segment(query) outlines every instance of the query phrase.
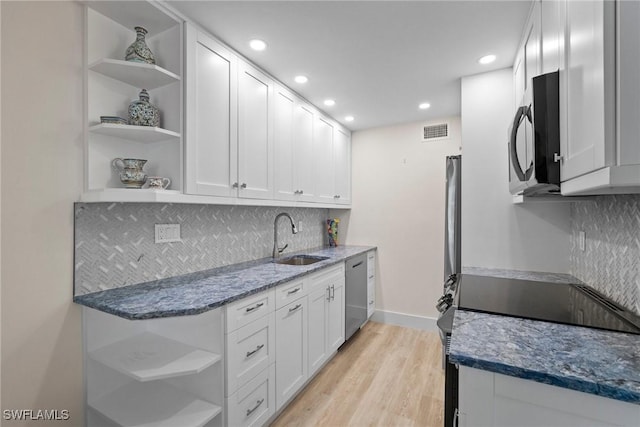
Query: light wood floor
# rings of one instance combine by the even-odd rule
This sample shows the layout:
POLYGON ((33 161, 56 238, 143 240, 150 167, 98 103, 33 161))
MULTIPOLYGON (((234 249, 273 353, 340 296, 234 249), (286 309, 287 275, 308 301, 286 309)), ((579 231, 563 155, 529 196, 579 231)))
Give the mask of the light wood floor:
POLYGON ((372 322, 368 322, 337 354, 274 422, 271 427, 292 426, 418 426, 441 427, 443 423, 444 372, 441 367, 441 344, 437 333, 417 330, 372 322))

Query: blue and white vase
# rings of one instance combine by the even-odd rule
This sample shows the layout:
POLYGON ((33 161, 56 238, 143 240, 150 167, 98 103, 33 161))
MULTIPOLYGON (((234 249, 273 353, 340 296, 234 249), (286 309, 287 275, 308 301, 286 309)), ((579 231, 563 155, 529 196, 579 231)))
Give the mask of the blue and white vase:
POLYGON ((139 27, 135 27, 136 35, 136 40, 128 47, 126 51, 125 56, 126 61, 140 62, 145 63, 151 64, 155 64, 155 59, 153 54, 149 48, 146 43, 145 36, 147 33, 147 29, 137 26, 139 27))
POLYGON ((147 126, 160 127, 160 117, 158 108, 153 105, 149 102, 149 93, 143 88, 139 94, 139 100, 132 101, 128 108, 129 120, 129 125, 147 126))

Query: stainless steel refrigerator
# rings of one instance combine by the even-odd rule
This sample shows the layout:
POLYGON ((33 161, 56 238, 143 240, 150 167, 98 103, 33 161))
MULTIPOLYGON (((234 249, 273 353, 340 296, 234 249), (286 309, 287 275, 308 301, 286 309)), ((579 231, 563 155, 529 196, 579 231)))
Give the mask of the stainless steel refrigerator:
POLYGON ((445 248, 444 277, 445 283, 452 275, 461 273, 461 155, 446 157, 446 204, 445 227, 445 248))

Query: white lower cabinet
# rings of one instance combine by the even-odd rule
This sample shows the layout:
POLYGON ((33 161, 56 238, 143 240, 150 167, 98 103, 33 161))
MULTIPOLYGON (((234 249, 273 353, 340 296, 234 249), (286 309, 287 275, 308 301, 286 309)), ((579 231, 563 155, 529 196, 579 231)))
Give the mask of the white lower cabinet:
POLYGON ((227 398, 227 405, 228 415, 227 420, 229 426, 240 426, 244 427, 264 425, 275 412, 275 386, 274 382, 275 374, 275 367, 272 363, 269 368, 263 371, 243 386, 235 393, 227 398))
POLYGON ((375 272, 376 268, 376 251, 371 251, 367 253, 367 317, 370 318, 373 314, 375 310, 375 292, 376 276, 375 272))
POLYGON ((633 404, 581 392, 472 368, 460 366, 459 375, 459 426, 531 426, 637 426, 640 419, 640 406, 633 404))
POLYGON ((326 361, 331 354, 345 341, 345 302, 344 297, 345 269, 344 263, 337 266, 328 268, 309 276, 309 355, 309 376, 313 375, 326 361))
POLYGON ((281 408, 304 384, 307 378, 307 321, 308 317, 307 310, 307 297, 305 296, 287 304, 276 312, 276 401, 276 409, 281 408))

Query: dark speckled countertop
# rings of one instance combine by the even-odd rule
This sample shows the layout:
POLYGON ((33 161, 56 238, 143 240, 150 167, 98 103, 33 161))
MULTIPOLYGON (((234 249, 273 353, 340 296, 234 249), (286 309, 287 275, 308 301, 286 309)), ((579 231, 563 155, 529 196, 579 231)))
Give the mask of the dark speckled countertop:
POLYGON ((164 279, 82 295, 73 298, 76 303, 131 320, 167 317, 198 314, 270 288, 318 270, 344 261, 348 259, 376 248, 371 246, 339 246, 331 248, 327 247, 304 251, 308 255, 328 257, 328 259, 305 266, 296 266, 274 263, 268 258, 164 279))
MULTIPOLYGON (((611 398, 640 405, 640 335, 621 333, 582 327, 461 310, 457 310, 454 319, 450 350, 450 359, 453 363, 611 398)), ((468 270, 462 272, 478 274, 479 270, 468 270)), ((495 276, 505 277, 504 273, 495 276)), ((521 277, 531 280, 533 277, 521 277)), ((488 271, 483 275, 490 275, 488 271)))

